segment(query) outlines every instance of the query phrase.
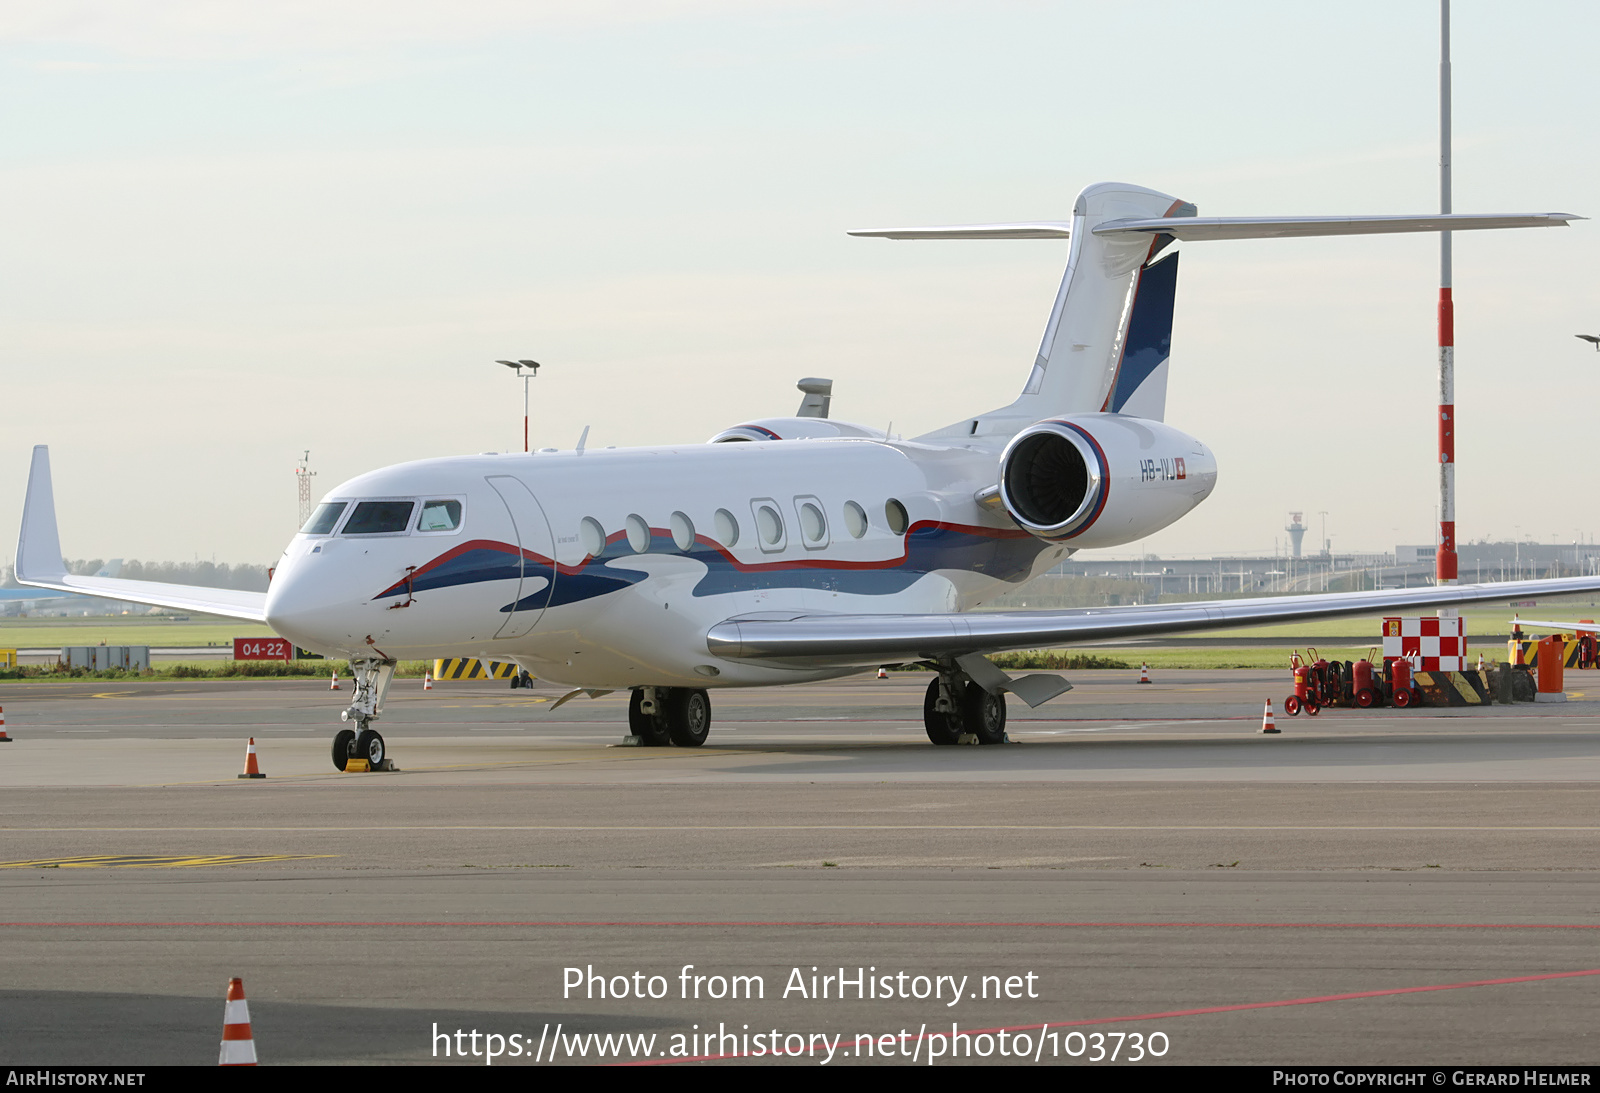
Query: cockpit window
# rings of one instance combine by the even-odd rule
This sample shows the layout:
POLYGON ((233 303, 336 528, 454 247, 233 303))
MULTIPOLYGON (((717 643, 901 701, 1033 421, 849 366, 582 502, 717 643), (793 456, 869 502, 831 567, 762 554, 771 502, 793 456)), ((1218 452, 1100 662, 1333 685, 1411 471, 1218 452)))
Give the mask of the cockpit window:
POLYGON ((302 534, 315 535, 329 535, 347 506, 347 502, 326 502, 319 505, 301 530, 302 534))
POLYGON ((342 529, 343 535, 361 535, 405 532, 408 526, 416 503, 409 501, 368 501, 357 503, 353 513, 342 529))
POLYGON ((424 532, 454 530, 460 526, 462 507, 461 502, 454 500, 432 500, 423 502, 421 515, 416 530, 424 532))

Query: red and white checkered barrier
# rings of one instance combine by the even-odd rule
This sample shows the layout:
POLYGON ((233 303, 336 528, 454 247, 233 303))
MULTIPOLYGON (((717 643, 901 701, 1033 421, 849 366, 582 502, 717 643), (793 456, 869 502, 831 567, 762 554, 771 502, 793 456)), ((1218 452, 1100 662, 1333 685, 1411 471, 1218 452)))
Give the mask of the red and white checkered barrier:
POLYGON ((1461 616, 1446 618, 1428 617, 1388 617, 1384 619, 1382 651, 1386 665, 1392 658, 1403 657, 1410 659, 1416 671, 1466 671, 1468 667, 1465 621, 1461 616))

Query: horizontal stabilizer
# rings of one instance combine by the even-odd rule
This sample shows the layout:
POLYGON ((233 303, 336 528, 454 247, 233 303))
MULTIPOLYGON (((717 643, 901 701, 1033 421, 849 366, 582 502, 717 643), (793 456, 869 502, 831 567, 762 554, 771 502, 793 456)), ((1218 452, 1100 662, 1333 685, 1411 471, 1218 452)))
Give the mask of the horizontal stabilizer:
POLYGON ((887 229, 864 229, 852 230, 847 233, 852 236, 909 240, 916 239, 1055 239, 1068 238, 1070 234, 1070 222, 1030 222, 1026 223, 990 224, 937 227, 922 227, 887 229))
POLYGON ((16 579, 20 584, 111 599, 264 622, 266 593, 100 577, 69 576, 63 563, 56 518, 47 445, 39 445, 34 448, 14 569, 16 579))
POLYGON ((1354 235, 1564 226, 1570 221, 1586 219, 1575 214, 1547 213, 1518 215, 1480 214, 1439 214, 1428 216, 1407 216, 1235 217, 1128 219, 1110 220, 1092 229, 1095 235, 1112 236, 1132 233, 1165 234, 1182 241, 1354 235))

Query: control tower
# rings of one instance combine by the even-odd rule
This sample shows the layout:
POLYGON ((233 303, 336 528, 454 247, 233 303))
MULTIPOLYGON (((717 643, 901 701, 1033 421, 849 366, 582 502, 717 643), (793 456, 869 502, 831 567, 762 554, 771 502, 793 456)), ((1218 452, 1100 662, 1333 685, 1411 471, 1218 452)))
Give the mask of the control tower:
POLYGON ((1290 512, 1291 524, 1284 529, 1289 533, 1292 550, 1292 557, 1298 559, 1302 557, 1302 542, 1307 529, 1302 520, 1304 512, 1290 512))

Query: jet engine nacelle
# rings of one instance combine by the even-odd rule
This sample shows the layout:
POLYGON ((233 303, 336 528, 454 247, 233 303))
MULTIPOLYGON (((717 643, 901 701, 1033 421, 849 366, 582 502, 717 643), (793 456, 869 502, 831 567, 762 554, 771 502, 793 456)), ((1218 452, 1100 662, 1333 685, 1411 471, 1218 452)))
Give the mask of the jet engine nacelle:
POLYGON ((710 438, 709 443, 746 442, 777 440, 812 439, 848 437, 885 438, 884 431, 833 419, 797 416, 761 419, 728 428, 710 438))
POLYGON ((1201 442, 1160 422, 1116 414, 1077 414, 1041 421, 1023 430, 1012 439, 1001 456, 999 497, 1015 523, 1039 538, 1083 548, 1106 547, 1133 542, 1176 521, 1200 503, 1214 488, 1217 473, 1214 456, 1201 442))

